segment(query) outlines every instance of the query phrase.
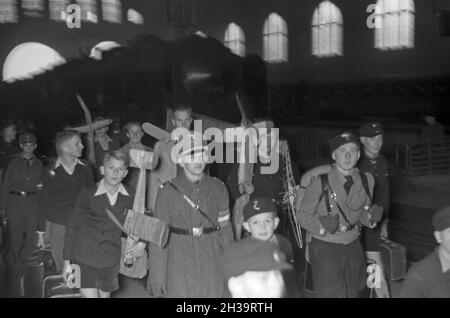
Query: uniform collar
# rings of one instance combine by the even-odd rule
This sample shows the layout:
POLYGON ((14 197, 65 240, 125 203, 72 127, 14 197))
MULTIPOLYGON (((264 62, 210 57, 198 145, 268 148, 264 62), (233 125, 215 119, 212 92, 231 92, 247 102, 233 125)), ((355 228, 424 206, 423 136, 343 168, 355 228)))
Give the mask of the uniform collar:
POLYGON ((353 168, 350 174, 346 175, 345 175, 340 171, 338 169, 336 165, 337 164, 333 164, 333 170, 335 174, 339 177, 339 179, 343 185, 347 180, 346 181, 345 176, 351 176, 354 181, 355 181, 355 175, 357 171, 356 168, 353 168))
MULTIPOLYGON (((97 190, 94 195, 95 196, 99 196, 103 194, 107 194, 107 191, 104 184, 104 179, 103 179, 99 182, 97 190)), ((122 183, 121 183, 118 188, 116 193, 120 193, 125 196, 129 196, 129 194, 125 188, 122 183)))
POLYGON ((35 159, 36 157, 33 153, 33 156, 29 158, 26 158, 22 155, 24 154, 21 154, 20 157, 25 160, 29 160, 30 161, 35 159))

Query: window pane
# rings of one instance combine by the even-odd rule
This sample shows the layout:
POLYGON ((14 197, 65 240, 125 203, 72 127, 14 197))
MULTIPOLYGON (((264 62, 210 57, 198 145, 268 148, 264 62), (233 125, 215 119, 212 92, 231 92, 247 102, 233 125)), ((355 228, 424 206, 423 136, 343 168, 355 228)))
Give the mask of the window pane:
POLYGON ((121 23, 122 21, 122 14, 121 10, 122 10, 120 1, 118 0, 102 0, 102 9, 103 19, 111 23, 121 23))
POLYGON ((18 18, 17 1, 15 0, 0 0, 0 23, 16 23, 18 22, 18 18))
POLYGON ((377 3, 377 12, 381 18, 382 24, 382 31, 375 28, 375 47, 382 49, 389 49, 414 48, 414 2, 411 0, 379 0, 377 3))
POLYGON ((329 1, 322 1, 316 9, 313 16, 312 37, 313 44, 312 45, 313 54, 319 56, 323 56, 342 55, 342 50, 343 26, 342 15, 339 9, 334 4, 329 1), (317 29, 313 26, 316 22, 320 23, 317 29))
POLYGON ((287 61, 288 39, 287 34, 288 32, 286 23, 277 13, 272 13, 266 20, 264 25, 263 34, 263 56, 265 61, 272 62, 282 62, 287 61))

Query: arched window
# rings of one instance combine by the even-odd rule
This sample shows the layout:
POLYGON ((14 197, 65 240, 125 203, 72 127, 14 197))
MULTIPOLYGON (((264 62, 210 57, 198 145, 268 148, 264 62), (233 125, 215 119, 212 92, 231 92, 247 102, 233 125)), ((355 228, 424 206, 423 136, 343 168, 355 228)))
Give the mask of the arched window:
POLYGON ((88 21, 90 22, 97 23, 98 21, 97 11, 96 0, 77 0, 77 4, 80 6, 81 10, 81 19, 84 21, 88 21))
POLYGON ((49 3, 49 7, 50 19, 56 21, 62 21, 66 19, 66 9, 69 4, 69 0, 50 0, 49 3))
POLYGON ((322 1, 315 10, 312 19, 312 54, 320 57, 339 56, 343 56, 343 18, 340 9, 335 5, 329 1, 322 1))
POLYGON ((140 13, 133 9, 128 9, 127 14, 127 20, 132 23, 137 24, 144 24, 144 19, 142 15, 140 13))
POLYGON ((17 0, 0 0, 0 23, 17 23, 18 21, 18 15, 17 0))
POLYGON ((121 23, 122 21, 122 9, 121 2, 118 0, 102 0, 102 8, 103 20, 104 20, 111 23, 121 23))
POLYGON ((3 80, 10 82, 20 78, 30 78, 35 74, 41 73, 47 69, 51 69, 56 65, 66 62, 57 51, 41 43, 35 42, 26 42, 15 47, 8 55, 3 66, 3 80))
POLYGON ((378 0, 375 13, 375 35, 374 44, 376 48, 383 50, 395 49, 414 48, 415 13, 415 8, 413 0, 378 0))
POLYGON ((234 54, 241 56, 245 56, 245 36, 242 30, 238 25, 234 23, 230 23, 227 28, 225 32, 224 41, 224 45, 228 47, 234 54))
POLYGON ((44 0, 22 0, 22 12, 24 16, 33 17, 43 17, 45 8, 45 5, 44 0))
POLYGON ((275 13, 271 13, 266 20, 264 24, 263 35, 263 57, 265 61, 274 63, 279 62, 288 62, 288 31, 286 23, 282 17, 275 13))

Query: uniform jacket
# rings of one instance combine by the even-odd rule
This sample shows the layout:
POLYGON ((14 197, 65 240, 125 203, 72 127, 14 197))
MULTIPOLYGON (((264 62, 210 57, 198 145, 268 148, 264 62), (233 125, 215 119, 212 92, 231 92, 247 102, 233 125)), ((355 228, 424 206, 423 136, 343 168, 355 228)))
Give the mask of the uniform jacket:
POLYGON ((380 154, 377 158, 371 159, 363 154, 358 163, 358 169, 362 172, 366 172, 371 174, 374 178, 375 184, 373 194, 373 198, 372 203, 381 206, 384 210, 383 212, 385 217, 387 218, 389 207, 389 195, 388 164, 386 158, 380 154))
MULTIPOLYGON (((347 195, 343 187, 345 180, 344 176, 334 167, 328 174, 328 180, 332 191, 329 195, 332 214, 339 215, 340 226, 347 226, 349 225, 340 213, 336 204, 337 202, 342 209, 351 224, 355 224, 359 222, 365 226, 369 226, 369 214, 364 208, 365 205, 370 204, 370 199, 363 187, 359 173, 354 169, 351 175, 354 183, 347 195), (336 200, 333 197, 333 192, 336 196, 336 200)), ((299 210, 298 215, 301 226, 307 230, 311 235, 321 240, 330 242, 347 244, 352 242, 359 237, 359 230, 356 226, 353 230, 346 232, 337 232, 334 234, 327 233, 324 237, 320 236, 320 224, 319 217, 324 216, 328 214, 324 198, 319 201, 322 191, 321 179, 318 177, 313 179, 306 190, 299 210)), ((370 174, 366 173, 371 193, 373 192, 374 180, 370 174)))
POLYGON ((439 255, 439 247, 437 247, 434 252, 429 255, 419 262, 413 265, 409 270, 400 290, 399 298, 450 298, 450 269, 442 273, 442 267, 439 255))
POLYGON ((42 181, 44 169, 42 162, 35 156, 30 167, 27 161, 20 154, 13 157, 9 163, 4 174, 4 183, 2 189, 0 201, 0 208, 5 210, 8 205, 8 202, 11 196, 14 196, 9 192, 14 191, 18 192, 22 191, 27 192, 36 192, 35 198, 38 198, 38 193, 39 191, 38 186, 42 181))
POLYGON ((82 190, 79 195, 74 209, 69 218, 66 227, 66 234, 63 255, 64 259, 82 263, 97 268, 105 268, 114 266, 118 264, 120 260, 122 244, 121 237, 121 230, 115 225, 106 212, 106 208, 110 210, 123 225, 126 215, 124 211, 133 207, 134 195, 127 188, 128 196, 119 192, 115 205, 111 206, 106 194, 96 195, 97 187, 93 186, 82 190))
MULTIPOLYGON (((150 283, 161 283, 166 286, 169 297, 222 297, 225 287, 224 278, 217 264, 217 260, 224 246, 234 240, 230 221, 229 200, 225 185, 217 179, 204 174, 199 182, 193 183, 189 181, 183 171, 173 181, 183 193, 191 198, 212 221, 221 225, 221 230, 200 236, 190 236, 171 233, 166 247, 162 249, 153 244, 149 245, 150 255, 150 283)), ((165 184, 158 193, 155 210, 155 217, 167 222, 172 226, 185 229, 196 227, 211 227, 212 225, 207 219, 194 209, 170 185, 165 184)))

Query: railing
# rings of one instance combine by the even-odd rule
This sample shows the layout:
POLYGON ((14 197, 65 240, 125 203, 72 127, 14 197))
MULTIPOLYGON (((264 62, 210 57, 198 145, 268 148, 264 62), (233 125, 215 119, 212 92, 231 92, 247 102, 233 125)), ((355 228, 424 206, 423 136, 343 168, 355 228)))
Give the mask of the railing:
POLYGON ((450 139, 446 138, 438 141, 420 141, 404 143, 394 146, 395 152, 395 159, 397 167, 401 170, 404 175, 408 177, 414 177, 430 175, 437 175, 450 173, 450 139))

